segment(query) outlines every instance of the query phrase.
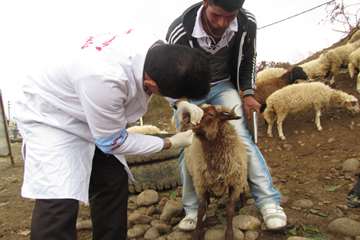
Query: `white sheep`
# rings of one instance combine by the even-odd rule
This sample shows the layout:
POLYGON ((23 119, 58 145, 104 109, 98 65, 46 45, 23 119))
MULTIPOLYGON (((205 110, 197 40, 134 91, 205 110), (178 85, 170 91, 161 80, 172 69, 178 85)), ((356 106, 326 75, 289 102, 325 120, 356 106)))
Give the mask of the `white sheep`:
POLYGON ((349 55, 354 51, 360 47, 360 40, 357 41, 349 43, 348 43, 332 49, 324 53, 329 61, 330 65, 330 70, 333 77, 333 83, 334 81, 334 76, 338 74, 343 66, 348 66, 349 60, 349 55))
POLYGON ((161 134, 168 133, 165 131, 163 131, 158 128, 158 127, 151 125, 143 125, 139 126, 134 126, 127 128, 127 131, 131 133, 137 133, 150 135, 161 134))
POLYGON ((309 79, 325 79, 329 74, 331 65, 329 60, 328 58, 325 54, 321 54, 318 58, 311 60, 300 65, 299 65, 307 75, 309 79))
MULTIPOLYGON (((359 93, 360 91, 360 48, 358 48, 358 49, 351 53, 349 57, 349 61, 348 68, 349 74, 352 79, 357 75, 357 79, 356 88, 359 93)), ((360 32, 359 30, 358 32, 360 32)))
MULTIPOLYGON (((229 194, 229 202, 227 206, 227 226, 225 234, 225 240, 233 239, 233 232, 232 221, 234 214, 236 202, 244 191, 247 185, 247 155, 245 146, 233 127, 228 121, 241 118, 233 111, 222 106, 206 105, 201 105, 204 111, 204 115, 200 123, 193 127, 194 136, 192 144, 184 150, 187 169, 192 177, 195 189, 199 200, 198 219, 194 235, 195 240, 203 236, 203 217, 210 199, 210 194, 220 197, 225 194, 229 194)), ((187 129, 186 124, 190 123, 189 117, 184 116, 183 121, 183 130, 187 129)))
POLYGON ((257 71, 256 78, 256 82, 268 81, 267 80, 267 79, 271 79, 279 77, 285 73, 286 71, 287 73, 287 69, 278 67, 267 67, 269 68, 264 68, 264 69, 258 72, 257 71))
POLYGON ((269 96, 266 102, 266 108, 264 112, 264 117, 268 125, 267 134, 272 138, 272 128, 276 119, 279 137, 283 140, 285 140, 282 126, 283 122, 288 114, 306 111, 313 109, 315 110, 315 121, 317 129, 321 132, 322 128, 320 123, 321 109, 328 106, 344 107, 353 112, 359 112, 359 106, 357 98, 342 91, 333 89, 326 85, 320 82, 312 82, 308 83, 301 83, 287 86, 275 92, 269 96))
POLYGON ((267 97, 275 91, 287 85, 292 84, 296 81, 301 79, 302 80, 306 80, 308 77, 301 67, 294 66, 288 70, 283 71, 278 68, 269 68, 269 71, 262 71, 261 78, 256 80, 256 85, 255 98, 260 104, 264 104, 267 97))

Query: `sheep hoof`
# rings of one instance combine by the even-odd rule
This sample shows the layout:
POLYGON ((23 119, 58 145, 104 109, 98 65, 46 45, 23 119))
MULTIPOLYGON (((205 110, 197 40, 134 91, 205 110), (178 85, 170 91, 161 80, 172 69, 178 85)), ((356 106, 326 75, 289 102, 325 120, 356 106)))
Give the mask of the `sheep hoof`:
POLYGON ((280 136, 281 141, 282 140, 286 140, 285 136, 280 136))
POLYGON ((319 126, 318 131, 322 131, 322 127, 320 127, 319 126))

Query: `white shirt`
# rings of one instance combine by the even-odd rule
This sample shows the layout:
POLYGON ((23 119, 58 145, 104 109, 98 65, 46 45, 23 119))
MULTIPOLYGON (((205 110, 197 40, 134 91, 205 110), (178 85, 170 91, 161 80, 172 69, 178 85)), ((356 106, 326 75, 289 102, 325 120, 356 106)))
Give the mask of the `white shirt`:
POLYGON ((125 129, 127 123, 136 121, 146 112, 149 98, 143 89, 143 70, 146 53, 150 46, 157 40, 149 35, 141 35, 134 30, 121 34, 108 34, 89 37, 85 43, 80 44, 77 50, 71 54, 64 54, 65 59, 58 59, 55 55, 56 62, 47 64, 45 68, 31 74, 26 78, 21 87, 19 98, 15 103, 15 117, 26 145, 26 153, 24 167, 24 180, 22 188, 22 197, 47 199, 66 198, 76 199, 84 202, 88 202, 88 189, 95 144, 101 145, 110 153, 115 155, 124 166, 129 175, 130 179, 133 179, 123 154, 142 154, 158 152, 163 148, 163 140, 157 137, 127 133, 125 129))

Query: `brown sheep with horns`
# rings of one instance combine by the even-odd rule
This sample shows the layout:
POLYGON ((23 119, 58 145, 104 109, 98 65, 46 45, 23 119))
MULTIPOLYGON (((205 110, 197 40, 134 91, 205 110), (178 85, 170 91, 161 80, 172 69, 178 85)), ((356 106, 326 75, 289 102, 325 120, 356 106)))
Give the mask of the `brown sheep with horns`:
POLYGON ((234 235, 232 222, 235 210, 235 205, 238 200, 247 187, 247 155, 245 147, 234 128, 228 121, 241 118, 235 112, 235 107, 231 110, 219 105, 209 105, 205 104, 200 107, 204 110, 204 115, 199 124, 191 127, 189 115, 184 114, 183 120, 182 130, 193 128, 194 136, 192 144, 184 150, 186 165, 192 178, 199 202, 198 217, 196 228, 194 232, 193 239, 203 239, 204 232, 203 231, 204 224, 203 220, 210 198, 211 193, 219 198, 228 192, 229 198, 226 210, 227 216, 227 225, 225 235, 225 240, 232 240, 234 235))

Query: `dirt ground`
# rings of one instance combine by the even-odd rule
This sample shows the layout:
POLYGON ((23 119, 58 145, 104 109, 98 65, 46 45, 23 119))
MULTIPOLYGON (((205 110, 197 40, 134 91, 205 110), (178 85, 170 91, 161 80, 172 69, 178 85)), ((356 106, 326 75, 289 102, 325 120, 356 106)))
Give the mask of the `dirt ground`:
MULTIPOLYGON (((330 221, 342 215, 360 219, 360 209, 347 209, 345 199, 347 194, 355 179, 353 175, 344 174, 341 169, 343 161, 352 158, 360 158, 360 114, 352 115, 344 110, 334 109, 324 111, 322 118, 323 132, 318 132, 313 121, 313 112, 294 116, 288 116, 283 127, 287 141, 281 141, 277 136, 277 132, 273 131, 275 138, 266 137, 266 127, 261 117, 259 121, 259 146, 267 160, 272 173, 273 179, 278 189, 282 192, 284 201, 283 205, 289 218, 290 230, 284 233, 271 233, 265 232, 261 234, 260 239, 269 240, 279 240, 286 239, 290 234, 294 234, 311 237, 311 239, 341 239, 329 233, 326 227, 330 221), (314 205, 310 210, 300 210, 293 207, 291 203, 300 199, 308 199, 313 201, 314 205)), ((0 158, 0 239, 13 240, 29 239, 29 227, 33 202, 20 197, 20 188, 22 181, 23 163, 20 157, 20 143, 13 143, 12 149, 16 165, 12 167, 8 158, 0 158)), ((144 118, 144 123, 151 123, 165 130, 173 130, 169 120, 171 115, 169 110, 161 99, 154 99, 149 112, 144 118), (153 107, 164 105, 159 109, 153 107)), ((337 77, 336 87, 360 97, 355 90, 355 82, 349 78, 346 73, 337 77)), ((91 239, 90 231, 83 231, 79 233, 79 240, 91 239)), ((89 214, 87 208, 82 207, 78 218, 87 218, 89 214)))

